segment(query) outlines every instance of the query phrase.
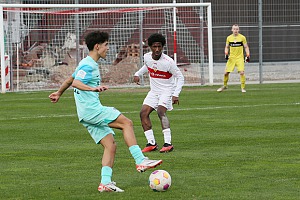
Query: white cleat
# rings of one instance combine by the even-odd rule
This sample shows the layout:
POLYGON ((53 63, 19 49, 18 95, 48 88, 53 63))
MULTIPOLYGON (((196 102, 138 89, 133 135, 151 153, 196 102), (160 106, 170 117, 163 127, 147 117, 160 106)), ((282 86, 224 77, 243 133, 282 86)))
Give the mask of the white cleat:
POLYGON ((117 187, 115 182, 110 182, 110 183, 103 185, 105 184, 100 183, 99 188, 98 186, 98 191, 101 192, 124 192, 124 190, 123 190, 118 187, 117 187))
POLYGON ((243 87, 241 90, 242 93, 246 93, 246 91, 243 87))
POLYGON ((229 88, 226 87, 228 86, 224 86, 220 87, 217 91, 217 92, 221 92, 229 88))
POLYGON ((136 165, 136 168, 138 172, 145 172, 147 169, 154 168, 162 163, 162 160, 149 160, 146 156, 144 160, 141 164, 136 165))

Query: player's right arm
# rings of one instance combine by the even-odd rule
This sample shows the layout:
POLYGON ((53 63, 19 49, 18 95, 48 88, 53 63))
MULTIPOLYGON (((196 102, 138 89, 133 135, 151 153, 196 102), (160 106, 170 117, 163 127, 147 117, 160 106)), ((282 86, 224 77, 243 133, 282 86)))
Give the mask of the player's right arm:
POLYGON ((226 43, 224 51, 225 55, 225 59, 228 60, 229 58, 229 45, 226 41, 226 43))
POLYGON ((134 80, 133 80, 136 84, 140 85, 140 76, 141 76, 149 70, 147 68, 145 64, 143 67, 134 74, 134 80))
POLYGON ((224 48, 225 59, 228 60, 229 58, 229 48, 230 50, 229 41, 229 35, 226 39, 225 50, 224 48))
POLYGON ((72 85, 74 79, 71 75, 69 78, 65 80, 58 90, 58 91, 55 92, 49 95, 49 97, 52 103, 54 103, 58 102, 58 101, 60 97, 64 92, 67 89, 72 85))

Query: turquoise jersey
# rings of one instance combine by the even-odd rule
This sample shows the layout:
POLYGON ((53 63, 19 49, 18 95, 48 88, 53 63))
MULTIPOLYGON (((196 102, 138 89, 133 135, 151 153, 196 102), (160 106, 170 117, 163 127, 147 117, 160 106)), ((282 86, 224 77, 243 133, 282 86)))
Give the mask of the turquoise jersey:
MULTIPOLYGON (((80 90, 76 88, 74 88, 74 94, 77 110, 79 121, 85 120, 89 120, 93 118, 101 113, 103 107, 100 101, 99 96, 99 92, 85 91, 80 90)), ((89 56, 87 56, 87 57, 81 60, 72 76, 74 79, 78 80, 87 85, 92 87, 96 87, 100 85, 101 79, 98 64, 89 56)))

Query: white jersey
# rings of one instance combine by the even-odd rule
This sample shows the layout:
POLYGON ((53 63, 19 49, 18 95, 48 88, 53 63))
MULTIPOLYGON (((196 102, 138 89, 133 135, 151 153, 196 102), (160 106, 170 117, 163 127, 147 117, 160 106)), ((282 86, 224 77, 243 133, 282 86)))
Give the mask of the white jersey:
POLYGON ((162 54, 159 60, 154 60, 152 57, 152 52, 151 52, 144 54, 144 64, 142 68, 138 71, 136 72, 134 76, 141 76, 148 71, 149 76, 150 80, 150 90, 155 93, 159 94, 163 92, 171 92, 173 96, 174 96, 178 97, 181 91, 182 87, 184 83, 184 77, 180 70, 175 63, 174 60, 167 55, 163 53, 162 54))

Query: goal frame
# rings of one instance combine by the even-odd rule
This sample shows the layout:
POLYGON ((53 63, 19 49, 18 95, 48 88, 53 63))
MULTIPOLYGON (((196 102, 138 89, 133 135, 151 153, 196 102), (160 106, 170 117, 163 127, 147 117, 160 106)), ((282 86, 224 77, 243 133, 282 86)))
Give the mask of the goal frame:
MULTIPOLYGON (((208 30, 208 62, 209 84, 213 86, 213 55, 212 32, 212 20, 211 7, 211 3, 176 3, 175 1, 172 3, 150 4, 0 4, 0 26, 3 27, 4 23, 3 12, 4 14, 4 8, 111 8, 115 7, 120 8, 151 8, 156 7, 154 8, 165 7, 173 8, 180 7, 188 7, 199 6, 206 7, 208 20, 207 23, 208 27, 207 32, 208 30)), ((1 67, 1 93, 6 93, 5 72, 5 53, 4 30, 2 27, 0 30, 0 45, 1 67)), ((176 24, 174 24, 174 41, 176 41, 176 24)), ((174 55, 175 60, 176 62, 176 55, 174 55)), ((176 53, 176 51, 173 52, 176 53)))

